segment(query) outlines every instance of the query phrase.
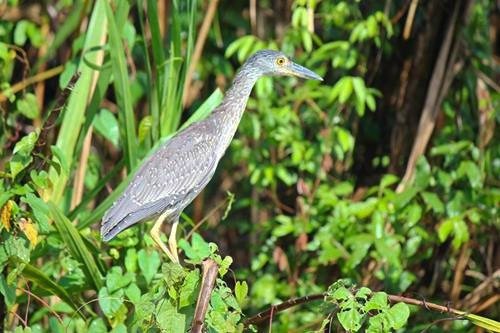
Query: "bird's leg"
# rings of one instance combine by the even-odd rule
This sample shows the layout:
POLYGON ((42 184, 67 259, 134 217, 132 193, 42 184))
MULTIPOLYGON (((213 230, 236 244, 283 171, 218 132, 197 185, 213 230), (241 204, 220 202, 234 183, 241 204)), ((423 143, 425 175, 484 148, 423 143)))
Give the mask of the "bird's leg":
MULTIPOLYGON (((151 237, 164 253, 168 256, 171 261, 175 263, 179 263, 179 260, 177 254, 173 255, 162 241, 160 237, 160 228, 165 219, 167 215, 167 212, 164 213, 160 215, 160 216, 155 222, 150 232, 151 237)), ((170 239, 169 241, 169 246, 170 244, 170 239)))
POLYGON ((168 243, 170 250, 171 254, 176 258, 176 262, 179 262, 178 255, 176 237, 176 232, 179 221, 177 218, 174 223, 172 225, 169 237, 168 243))

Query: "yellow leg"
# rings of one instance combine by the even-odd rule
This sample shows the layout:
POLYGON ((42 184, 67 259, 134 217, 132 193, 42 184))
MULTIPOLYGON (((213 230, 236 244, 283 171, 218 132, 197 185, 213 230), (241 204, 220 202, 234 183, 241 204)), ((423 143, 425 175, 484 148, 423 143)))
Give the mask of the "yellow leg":
POLYGON ((175 258, 177 263, 179 262, 177 246, 176 238, 176 234, 178 223, 179 223, 177 219, 172 225, 171 230, 169 237, 168 244, 171 253, 175 258))
MULTIPOLYGON (((167 215, 166 211, 157 219, 152 228, 150 232, 151 237, 152 237, 155 242, 160 248, 168 257, 171 261, 175 263, 179 263, 179 260, 177 254, 173 255, 162 241, 160 237, 160 228, 165 219, 167 215)), ((170 245, 170 239, 169 241, 169 247, 170 245)))

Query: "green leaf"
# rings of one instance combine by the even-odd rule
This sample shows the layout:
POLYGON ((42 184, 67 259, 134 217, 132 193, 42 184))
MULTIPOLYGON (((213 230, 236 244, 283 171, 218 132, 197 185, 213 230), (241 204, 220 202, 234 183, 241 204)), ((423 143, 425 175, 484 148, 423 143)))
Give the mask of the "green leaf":
POLYGON ((172 305, 168 299, 167 299, 160 303, 160 305, 157 309, 156 315, 157 317, 156 319, 159 327, 163 332, 168 333, 172 333, 185 332, 186 330, 185 315, 177 312, 176 307, 172 305))
POLYGON ((394 184, 399 181, 399 177, 396 176, 392 174, 387 174, 383 176, 380 182, 380 183, 379 187, 382 189, 394 184))
POLYGON ((438 227, 438 237, 441 243, 445 241, 451 233, 453 230, 453 219, 451 218, 449 219, 445 219, 438 227))
POLYGON ((458 153, 463 150, 468 149, 474 145, 469 141, 464 140, 462 141, 454 142, 445 144, 438 146, 433 147, 430 151, 430 155, 432 156, 447 155, 454 155, 458 153))
POLYGON ((390 324, 393 329, 399 329, 403 327, 407 323, 409 316, 410 313, 408 305, 404 303, 400 302, 392 306, 387 312, 387 317, 389 320, 390 324))
POLYGON ((125 258, 125 266, 127 271, 132 273, 137 271, 137 252, 135 248, 128 248, 127 251, 125 258))
POLYGON ((118 289, 122 289, 130 284, 133 279, 133 274, 129 272, 124 275, 121 267, 117 266, 113 266, 108 272, 106 276, 106 285, 109 292, 112 293, 118 289))
POLYGON ((45 234, 49 233, 49 209, 46 202, 41 199, 30 192, 27 196, 21 197, 21 202, 25 202, 29 205, 38 224, 39 229, 40 233, 45 234))
POLYGON ((358 331, 361 327, 362 320, 362 316, 356 308, 350 308, 350 309, 343 311, 337 313, 337 317, 340 323, 343 327, 345 329, 349 331, 354 331, 354 332, 358 331))
POLYGON ((429 206, 434 212, 439 214, 444 213, 445 209, 444 205, 437 195, 436 193, 430 192, 422 192, 421 195, 423 199, 427 206, 429 206))
POLYGON ((339 94, 339 102, 343 104, 344 103, 348 100, 351 95, 353 91, 353 87, 352 78, 350 77, 346 77, 341 80, 342 84, 339 94))
POLYGON ((340 287, 334 291, 331 295, 332 298, 337 301, 341 301, 346 300, 352 297, 352 295, 350 291, 346 288, 344 287, 340 287))
POLYGON ((209 245, 198 233, 194 233, 192 237, 191 245, 184 240, 179 241, 179 245, 184 251, 187 257, 193 261, 193 263, 200 263, 204 259, 211 255, 211 251, 209 245))
POLYGON ((38 117, 39 115, 39 110, 38 103, 37 99, 35 95, 31 93, 26 93, 23 97, 22 99, 18 99, 16 102, 16 106, 19 112, 26 117, 30 119, 34 119, 38 117))
POLYGON ((27 134, 29 135, 24 136, 21 140, 17 142, 13 150, 13 154, 29 155, 33 149, 35 145, 38 138, 38 133, 34 131, 27 134))
POLYGON ((105 286, 99 290, 98 297, 98 301, 101 308, 104 314, 109 318, 113 318, 123 304, 123 295, 124 293, 122 289, 118 290, 111 294, 105 286))
POLYGON ((15 284, 11 285, 8 284, 3 275, 0 275, 0 294, 3 295, 7 308, 11 308, 15 303, 16 297, 16 286, 15 284))
POLYGON ((237 302, 241 305, 239 306, 243 306, 246 301, 246 298, 248 294, 248 286, 246 282, 247 281, 237 281, 235 285, 235 289, 234 291, 237 302))
POLYGON ((136 304, 140 302, 141 294, 141 292, 139 288, 135 283, 131 283, 125 290, 125 294, 129 300, 136 304))
POLYGON ((367 312, 374 310, 378 310, 379 311, 384 310, 388 308, 388 298, 386 293, 384 292, 375 292, 366 303, 364 306, 364 311, 367 312))
POLYGON ((91 322, 88 329, 88 332, 99 333, 106 333, 108 332, 106 326, 103 319, 101 318, 96 318, 91 321, 91 322))
POLYGON ((196 269, 189 272, 185 278, 180 290, 179 309, 187 306, 194 305, 196 302, 197 297, 197 293, 200 281, 200 272, 196 269))
POLYGON ((149 135, 153 126, 152 119, 153 121, 152 115, 147 115, 149 116, 146 116, 140 121, 138 131, 138 138, 139 142, 144 142, 149 135))
POLYGON ((31 163, 33 159, 31 155, 14 155, 11 159, 9 163, 9 166, 11 177, 14 178, 22 171, 31 163))
POLYGON ((371 291, 369 288, 365 287, 362 287, 356 292, 355 297, 357 299, 361 299, 366 300, 371 293, 371 291))
POLYGON ((138 262, 141 272, 145 279, 148 284, 150 284, 153 278, 157 272, 159 268, 161 263, 160 256, 157 251, 148 251, 142 248, 138 253, 138 262))
POLYGON ((93 124, 96 131, 105 138, 109 140, 117 148, 119 144, 119 127, 118 122, 114 115, 109 110, 105 109, 101 109, 95 116, 93 120, 93 124))

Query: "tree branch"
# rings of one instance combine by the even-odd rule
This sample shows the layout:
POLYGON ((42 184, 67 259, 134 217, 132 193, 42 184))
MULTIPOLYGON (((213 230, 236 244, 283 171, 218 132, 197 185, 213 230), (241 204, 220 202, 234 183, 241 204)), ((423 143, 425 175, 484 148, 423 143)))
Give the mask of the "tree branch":
MULTIPOLYGON (((285 310, 294 306, 318 300, 323 299, 327 296, 326 292, 321 294, 314 294, 298 298, 294 298, 286 301, 276 306, 272 306, 268 309, 257 314, 245 320, 244 325, 247 326, 254 324, 258 324, 268 319, 271 315, 285 310)), ((388 299, 390 303, 397 303, 402 302, 411 305, 419 306, 431 311, 442 313, 447 313, 455 315, 458 317, 463 317, 464 312, 450 307, 437 304, 402 296, 394 295, 388 295, 388 299)))
POLYGON ((202 264, 203 270, 203 274, 202 278, 200 291, 197 302, 194 316, 192 324, 191 333, 201 333, 203 330, 204 321, 210 300, 212 291, 215 283, 218 272, 218 265, 214 260, 210 259, 205 259, 202 264))

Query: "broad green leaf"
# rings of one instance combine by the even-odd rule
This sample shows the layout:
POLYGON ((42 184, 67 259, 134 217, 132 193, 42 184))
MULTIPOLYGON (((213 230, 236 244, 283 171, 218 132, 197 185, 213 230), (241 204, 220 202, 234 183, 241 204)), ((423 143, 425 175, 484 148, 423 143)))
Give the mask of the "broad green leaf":
POLYGON ((390 324, 393 329, 399 329, 406 325, 410 313, 408 305, 400 302, 392 306, 387 312, 387 316, 389 319, 390 324))
POLYGON ((192 237, 191 245, 184 240, 179 241, 179 245, 184 251, 187 257, 193 261, 194 263, 198 263, 209 256, 211 253, 209 245, 198 233, 194 233, 192 237))
POLYGON ((88 329, 90 331, 88 332, 97 333, 106 333, 108 332, 104 320, 101 318, 96 318, 91 321, 91 322, 88 329))
POLYGON ((132 280, 133 280, 134 276, 133 274, 129 272, 123 275, 122 267, 116 266, 111 268, 108 272, 106 276, 106 285, 108 292, 112 293, 129 285, 132 280))
POLYGON ((361 326, 362 322, 362 318, 363 318, 359 311, 355 308, 350 308, 350 309, 338 312, 337 317, 340 323, 344 329, 355 332, 359 330, 361 326))
POLYGON ((177 311, 176 307, 172 305, 168 299, 161 302, 156 312, 156 320, 160 329, 166 333, 172 333, 185 332, 186 330, 185 315, 178 312, 177 311))
POLYGON ((364 311, 367 312, 374 310, 380 310, 378 311, 384 310, 388 308, 388 301, 387 294, 384 292, 375 292, 366 303, 364 306, 364 311))
POLYGON ((185 278, 180 290, 179 309, 188 306, 195 304, 198 296, 197 292, 200 282, 200 272, 196 269, 189 272, 185 278))
POLYGON ((153 278, 157 273, 161 263, 160 256, 158 252, 144 249, 141 249, 138 253, 138 262, 140 270, 145 279, 148 284, 150 284, 153 278))
POLYGON ((352 295, 350 291, 346 288, 344 287, 340 287, 334 291, 331 295, 332 298, 337 301, 341 301, 346 300, 352 297, 352 295))
POLYGON ((124 292, 122 289, 118 290, 111 294, 105 286, 99 290, 98 297, 98 301, 101 308, 104 314, 109 318, 113 318, 123 304, 123 296, 124 292))
POLYGON ((139 288, 135 283, 131 283, 125 290, 125 294, 129 300, 130 300, 135 304, 139 303, 140 301, 141 296, 141 292, 139 288))
POLYGON ((360 299, 366 300, 371 293, 371 291, 369 288, 365 287, 361 287, 357 292, 356 291, 355 298, 359 300, 360 299))

